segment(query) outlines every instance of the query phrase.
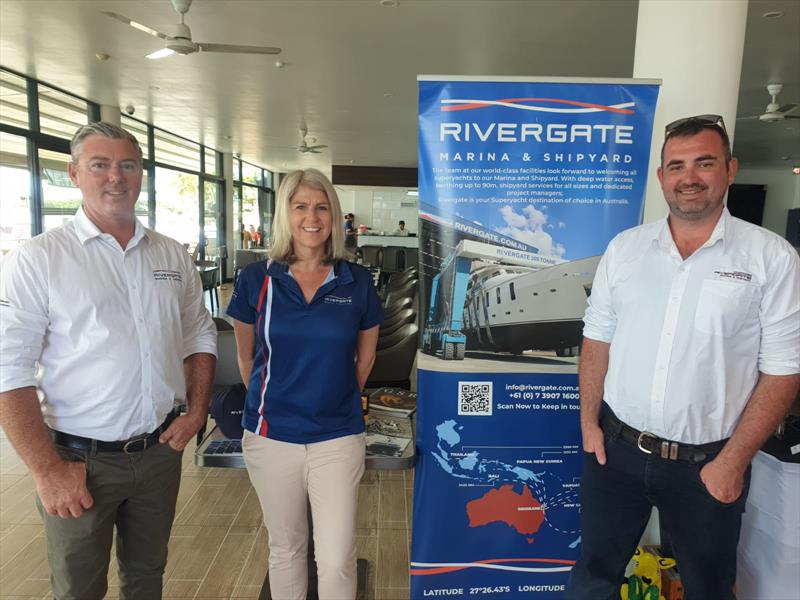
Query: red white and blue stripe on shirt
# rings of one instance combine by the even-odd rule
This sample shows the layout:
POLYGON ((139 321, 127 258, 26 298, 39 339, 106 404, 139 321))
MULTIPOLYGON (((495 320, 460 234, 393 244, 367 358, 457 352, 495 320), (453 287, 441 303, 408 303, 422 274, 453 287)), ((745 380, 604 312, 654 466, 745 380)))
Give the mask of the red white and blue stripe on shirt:
POLYGON ((358 334, 381 323, 383 312, 370 273, 363 267, 342 261, 335 263, 331 273, 310 302, 306 301, 300 288, 285 264, 270 261, 251 264, 240 272, 227 313, 236 320, 254 324, 256 337, 254 358, 242 424, 245 429, 264 437, 292 443, 312 443, 363 432, 364 427, 354 361, 358 334))

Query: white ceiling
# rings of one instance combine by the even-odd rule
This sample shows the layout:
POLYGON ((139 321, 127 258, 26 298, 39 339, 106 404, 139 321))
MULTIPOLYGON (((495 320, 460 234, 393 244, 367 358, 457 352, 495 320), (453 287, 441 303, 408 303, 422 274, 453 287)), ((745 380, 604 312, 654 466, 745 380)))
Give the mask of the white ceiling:
MULTIPOLYGON (((0 64, 100 103, 136 107, 136 117, 221 150, 240 153, 246 160, 281 171, 310 165, 328 170, 331 164, 386 166, 416 166, 417 74, 630 77, 632 70, 638 2, 630 0, 493 0, 400 0, 398 6, 382 6, 378 0, 195 0, 186 18, 195 42, 277 46, 284 48, 280 57, 205 53, 150 61, 143 56, 162 47, 162 42, 101 14, 110 10, 163 31, 180 20, 168 0, 0 0, 0 64), (311 137, 330 147, 318 155, 301 155, 292 147, 300 143, 299 125, 305 121, 311 137), (111 54, 107 63, 96 60, 95 53, 111 54), (287 64, 282 70, 274 66, 276 57, 287 64)), ((800 3, 796 0, 750 0, 739 108, 740 116, 762 113, 769 99, 764 86, 771 80, 785 83, 779 103, 800 102, 800 3), (760 16, 769 10, 785 11, 783 19, 767 20, 760 16)), ((741 120, 737 126, 735 151, 748 167, 787 167, 781 156, 788 155, 800 164, 800 119, 771 124, 741 120)))

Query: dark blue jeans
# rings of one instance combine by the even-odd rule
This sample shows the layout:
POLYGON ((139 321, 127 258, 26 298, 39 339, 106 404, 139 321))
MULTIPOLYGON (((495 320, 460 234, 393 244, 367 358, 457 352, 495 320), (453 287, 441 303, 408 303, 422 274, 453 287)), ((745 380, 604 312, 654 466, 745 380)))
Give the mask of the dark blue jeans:
POLYGON ((606 465, 599 465, 594 454, 585 453, 581 486, 581 513, 582 541, 581 556, 572 571, 565 596, 566 600, 618 600, 626 566, 632 556, 646 526, 653 506, 658 508, 662 531, 668 533, 684 588, 685 600, 736 600, 733 590, 736 574, 736 559, 741 521, 749 488, 750 472, 748 467, 742 496, 731 504, 722 504, 708 493, 699 475, 700 470, 714 455, 697 464, 660 458, 654 454, 645 454, 634 445, 619 437, 619 431, 605 431, 606 465))

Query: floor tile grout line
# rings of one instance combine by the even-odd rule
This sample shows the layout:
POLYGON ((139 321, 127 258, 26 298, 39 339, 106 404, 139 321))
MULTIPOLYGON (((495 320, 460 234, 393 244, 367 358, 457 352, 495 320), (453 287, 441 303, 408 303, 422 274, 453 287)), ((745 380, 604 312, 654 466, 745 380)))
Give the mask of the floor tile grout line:
MULTIPOLYGON (((177 522, 191 502, 191 501, 199 491, 208 475, 206 471, 203 475, 197 487, 191 495, 187 499, 185 503, 180 512, 175 515, 173 519, 173 526, 177 522)), ((183 472, 181 476, 183 477, 183 472)))
MULTIPOLYGON (((1 565, 0 564, 0 569, 5 569, 9 563, 15 559, 18 556, 33 543, 38 537, 38 535, 32 538, 26 543, 11 557, 1 565)), ((25 524, 26 523, 17 523, 8 533, 10 534, 12 531, 25 524)))
MULTIPOLYGON (((210 571, 213 567, 218 557, 226 538, 230 534, 235 522, 241 511, 245 503, 246 495, 230 524, 222 541, 204 574, 200 584, 192 599, 197 599, 200 591, 210 571)), ((206 476, 207 477, 210 472, 210 468, 206 476)), ((255 537, 253 543, 255 542, 255 537)))
MULTIPOLYGON (((256 530, 256 532, 253 536, 253 541, 249 550, 243 562, 242 568, 234 584, 234 589, 241 584, 239 583, 243 577, 244 567, 247 563, 255 550, 255 545, 258 538, 258 533, 263 523, 263 518, 262 522, 256 530)), ((241 512, 243 506, 245 505, 250 494, 255 493, 254 488, 251 486, 244 498, 242 504, 242 506, 234 519, 234 523, 241 512)))

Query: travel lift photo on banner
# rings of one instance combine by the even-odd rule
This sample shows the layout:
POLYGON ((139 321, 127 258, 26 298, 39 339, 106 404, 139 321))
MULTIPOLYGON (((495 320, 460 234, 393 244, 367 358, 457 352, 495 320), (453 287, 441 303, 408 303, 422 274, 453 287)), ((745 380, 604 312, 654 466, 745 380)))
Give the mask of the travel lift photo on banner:
POLYGON ((419 78, 419 163, 420 303, 424 320, 418 364, 417 452, 410 573, 411 598, 443 597, 559 598, 580 549, 579 492, 581 457, 577 363, 583 316, 599 258, 614 235, 642 221, 653 120, 660 81, 437 77, 419 78))

